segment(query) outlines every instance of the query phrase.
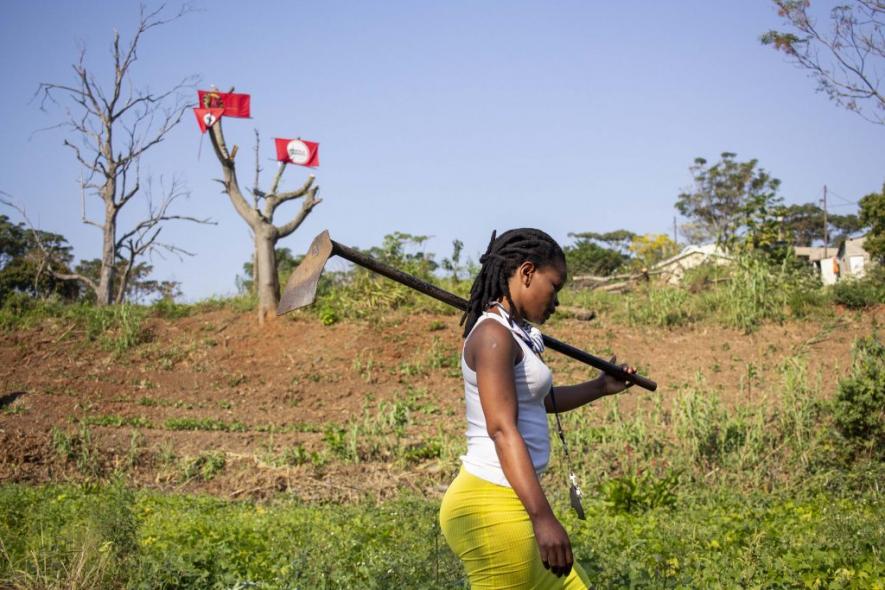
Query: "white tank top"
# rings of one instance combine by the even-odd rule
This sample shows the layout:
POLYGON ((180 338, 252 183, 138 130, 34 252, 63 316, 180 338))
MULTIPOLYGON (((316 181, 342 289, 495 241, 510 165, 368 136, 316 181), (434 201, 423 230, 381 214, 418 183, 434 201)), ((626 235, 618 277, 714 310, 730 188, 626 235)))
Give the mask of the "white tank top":
MULTIPOLYGON (((522 338, 516 328, 510 325, 509 321, 496 313, 485 312, 478 320, 465 341, 465 346, 477 325, 488 319, 499 322, 511 331, 515 340, 522 350, 522 360, 513 367, 518 405, 517 427, 525 442, 535 471, 539 474, 547 467, 550 453, 550 443, 547 417, 544 400, 552 385, 552 374, 549 368, 522 338)), ((467 423, 467 453, 460 457, 464 470, 482 479, 502 486, 511 487, 501 467, 494 442, 488 433, 485 417, 481 406, 475 371, 467 365, 462 347, 461 368, 464 379, 467 423)))

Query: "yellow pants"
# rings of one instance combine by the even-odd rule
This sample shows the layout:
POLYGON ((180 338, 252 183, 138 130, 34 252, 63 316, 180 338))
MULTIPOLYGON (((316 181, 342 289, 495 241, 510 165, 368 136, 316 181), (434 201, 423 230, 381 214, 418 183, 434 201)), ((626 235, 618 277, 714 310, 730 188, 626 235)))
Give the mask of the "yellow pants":
POLYGON ((584 570, 576 562, 568 576, 558 577, 543 566, 530 519, 522 503, 513 489, 488 482, 469 473, 462 469, 445 494, 440 508, 440 521, 442 532, 449 546, 463 563, 473 590, 536 589, 584 590, 590 587, 584 570))

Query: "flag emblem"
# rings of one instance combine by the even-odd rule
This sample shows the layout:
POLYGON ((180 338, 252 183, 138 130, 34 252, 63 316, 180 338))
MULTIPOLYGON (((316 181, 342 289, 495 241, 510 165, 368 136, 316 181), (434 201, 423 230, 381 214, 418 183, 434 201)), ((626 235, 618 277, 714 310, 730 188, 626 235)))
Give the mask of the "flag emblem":
POLYGON ((294 139, 274 138, 278 161, 300 165, 308 167, 319 167, 318 143, 300 139, 294 139))
POLYGON ((237 93, 221 93, 214 90, 198 90, 198 104, 204 108, 223 108, 227 117, 249 118, 251 115, 251 97, 249 94, 237 93))
POLYGON ((306 164, 308 162, 310 155, 310 151, 302 141, 296 139, 290 141, 287 145, 287 153, 291 162, 295 164, 302 165, 306 164))
POLYGON ((193 108, 201 133, 205 133, 207 129, 216 123, 221 118, 224 113, 224 109, 218 108, 193 108))

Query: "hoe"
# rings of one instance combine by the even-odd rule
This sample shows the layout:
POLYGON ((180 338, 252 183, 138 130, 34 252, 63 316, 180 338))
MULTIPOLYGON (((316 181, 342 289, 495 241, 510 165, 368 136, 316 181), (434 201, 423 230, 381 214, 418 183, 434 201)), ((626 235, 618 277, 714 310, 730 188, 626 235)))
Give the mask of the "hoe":
MULTIPOLYGON (((467 303, 465 299, 399 270, 382 263, 354 249, 333 241, 326 229, 313 240, 305 257, 291 275, 277 309, 278 316, 308 305, 314 302, 319 278, 328 259, 335 255, 339 256, 353 263, 404 285, 443 302, 462 311, 466 310, 467 303)), ((638 374, 629 374, 619 366, 544 334, 543 339, 546 347, 598 369, 613 376, 651 391, 655 391, 658 386, 655 382, 638 374)))

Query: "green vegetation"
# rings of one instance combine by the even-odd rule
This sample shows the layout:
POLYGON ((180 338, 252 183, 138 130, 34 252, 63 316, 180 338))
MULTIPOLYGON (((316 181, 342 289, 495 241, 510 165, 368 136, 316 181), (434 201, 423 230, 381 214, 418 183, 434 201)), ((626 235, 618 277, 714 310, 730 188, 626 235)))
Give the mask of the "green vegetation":
POLYGON ((758 254, 738 256, 730 266, 703 265, 691 270, 682 286, 652 285, 640 286, 630 293, 616 294, 598 291, 565 290, 560 297, 562 304, 596 310, 600 322, 664 328, 700 323, 712 323, 750 333, 769 322, 779 323, 789 318, 825 317, 832 314, 832 296, 810 271, 789 258, 779 262, 773 262, 758 254))
POLYGON ((204 481, 208 481, 212 479, 223 470, 226 464, 226 458, 224 453, 220 452, 204 452, 194 457, 183 460, 182 475, 183 480, 188 481, 192 479, 200 479, 204 481))
POLYGON ((211 431, 234 432, 244 432, 250 429, 239 421, 229 422, 221 420, 209 418, 169 418, 164 423, 164 427, 169 430, 192 431, 211 431))
POLYGON ((851 309, 871 308, 879 304, 885 304, 885 268, 880 266, 873 268, 869 275, 860 280, 847 280, 836 283, 832 288, 833 300, 837 303, 851 309))
POLYGON ((100 307, 81 302, 68 304, 57 298, 35 299, 23 295, 19 293, 8 296, 0 310, 0 329, 11 330, 31 327, 47 319, 57 319, 66 327, 63 337, 74 331, 88 340, 98 342, 103 349, 121 354, 138 345, 150 340, 150 333, 143 325, 149 308, 134 304, 100 307))
MULTIPOLYGON (((745 397, 728 404, 701 377, 677 387, 671 404, 638 404, 627 416, 618 397, 597 402, 595 411, 568 413, 563 418, 575 469, 585 492, 586 521, 578 521, 568 508, 565 465, 557 448, 543 483, 572 537, 576 554, 597 588, 881 588, 885 576, 883 506, 881 494, 885 371, 885 347, 875 335, 857 340, 852 367, 832 402, 820 395, 820 379, 802 355, 785 358, 779 368, 781 381, 745 390, 745 397)), ((86 423, 75 432, 52 432, 56 453, 88 479, 83 485, 0 486, 0 583, 18 587, 161 588, 467 588, 461 566, 445 545, 436 523, 438 496, 403 492, 396 500, 304 504, 282 497, 268 502, 236 501, 128 490, 119 478, 106 479, 86 423)), ((367 401, 362 413, 343 424, 326 424, 320 451, 296 443, 274 451, 271 437, 265 462, 278 468, 313 466, 317 478, 333 463, 385 462, 404 470, 414 463, 438 463, 440 478, 431 475, 414 489, 434 489, 430 483, 449 480, 464 444, 460 431, 414 437, 414 426, 434 420, 439 411, 421 389, 406 389, 389 401, 367 401)), ((180 483, 213 480, 227 468, 227 456, 215 451, 178 459, 169 449, 157 456, 161 481, 180 483)), ((125 419, 110 416, 93 419, 90 423, 127 426, 125 419)), ((181 424, 217 429, 228 423, 192 420, 181 424)), ((448 357, 432 352, 423 363, 447 366, 448 357)), ((134 433, 129 455, 138 457, 138 442, 134 433)), ((755 371, 747 367, 748 385, 755 371)))
MULTIPOLYGON (((369 392, 363 410, 341 423, 250 424, 206 417, 169 418, 155 424, 143 416, 85 415, 68 430, 53 429, 50 443, 65 472, 86 482, 81 485, 0 486, 0 586, 18 588, 466 588, 460 564, 447 549, 436 524, 437 498, 407 495, 385 503, 307 504, 281 499, 266 503, 238 502, 128 490, 121 479, 151 453, 158 481, 180 487, 215 480, 229 470, 229 456, 217 451, 177 457, 170 448, 144 449, 138 432, 133 432, 128 451, 101 454, 90 427, 268 433, 262 467, 306 473, 320 481, 328 471, 361 464, 416 473, 415 490, 432 490, 454 472, 464 443, 461 430, 446 430, 439 419, 443 412, 426 391, 408 386, 414 377, 458 372, 459 358, 441 337, 431 336, 428 348, 384 365, 365 350, 354 358, 350 368, 369 387, 385 378, 399 379, 404 387, 391 399, 377 402, 369 392), (315 435, 274 447, 274 434, 298 432, 315 435)), ((602 400, 594 410, 563 415, 576 470, 586 495, 587 522, 576 521, 567 508, 565 468, 557 451, 543 482, 572 536, 577 555, 599 588, 876 588, 885 575, 880 548, 885 542, 880 484, 885 443, 885 349, 877 335, 857 341, 851 370, 829 402, 802 348, 780 362, 780 383, 760 384, 758 368, 748 362, 738 401, 728 400, 701 377, 673 388, 671 405, 640 403, 627 414, 618 398, 602 400)), ((749 333, 770 322, 823 316, 822 332, 835 324, 834 303, 856 310, 882 303, 881 269, 868 278, 823 288, 809 271, 788 257, 775 260, 757 248, 724 267, 704 266, 690 271, 682 287, 649 285, 621 294, 565 289, 562 304, 594 309, 602 326, 632 325, 665 328, 710 322, 749 333)), ((168 371, 192 357, 200 341, 165 344, 152 339, 150 323, 224 309, 239 312, 255 307, 251 295, 184 305, 164 299, 150 306, 127 305, 99 308, 12 293, 0 309, 0 330, 52 325, 55 339, 82 339, 117 356, 168 371)), ((315 307, 292 314, 295 320, 313 315, 328 325, 353 318, 385 323, 387 311, 457 313, 427 298, 358 269, 324 277, 315 307)), ((432 254, 406 252, 421 238, 398 235, 375 255, 466 296, 470 272, 455 255, 443 265, 448 277, 437 277, 432 254)), ((132 399, 135 405, 204 409, 204 404, 141 396, 158 386, 146 377, 123 383, 139 391, 132 399)), ((234 371, 217 380, 219 388, 250 388, 250 375, 234 371)), ((298 377, 305 384, 336 381, 336 373, 312 370, 298 377)), ((426 323, 429 333, 444 329, 446 322, 435 319, 426 323)), ((232 401, 207 404, 213 410, 231 410, 232 401)))
POLYGON ((149 419, 140 416, 132 417, 128 417, 116 415, 104 415, 100 416, 88 416, 82 420, 83 424, 91 426, 129 427, 140 428, 152 428, 153 426, 149 419))
POLYGON ((873 259, 885 264, 885 184, 884 182, 881 191, 877 193, 870 193, 859 200, 859 219, 861 224, 870 228, 864 247, 870 254, 873 259))
POLYGON ((872 454, 881 459, 885 458, 885 345, 874 336, 856 341, 853 353, 852 371, 849 377, 840 381, 834 411, 835 424, 839 432, 850 446, 852 451, 864 454, 872 454))
MULTIPOLYGON (((163 588, 467 588, 460 564, 446 546, 436 524, 438 501, 406 495, 386 503, 363 502, 341 505, 305 505, 289 500, 258 503, 130 491, 118 483, 105 486, 56 485, 40 487, 9 485, 0 488, 0 579, 14 587, 163 588)), ((576 554, 597 588, 880 588, 885 566, 879 551, 884 541, 881 498, 873 492, 849 492, 821 487, 747 494, 728 488, 699 487, 676 498, 662 494, 641 504, 641 510, 611 504, 611 494, 590 494, 585 503, 587 521, 577 521, 562 500, 555 503, 571 535, 576 554)))
MULTIPOLYGON (((634 284, 632 291, 616 294, 566 287, 560 297, 562 304, 596 311, 597 322, 666 328, 701 323, 714 323, 751 333, 767 322, 781 322, 789 318, 821 317, 832 313, 833 303, 857 310, 885 302, 882 268, 873 266, 867 279, 842 281, 829 288, 822 287, 813 270, 790 256, 774 255, 764 247, 769 237, 758 237, 759 246, 746 246, 730 265, 703 265, 688 272, 681 286, 634 284)), ((212 299, 187 305, 164 298, 149 306, 129 305, 98 307, 83 303, 65 304, 59 298, 36 299, 21 293, 9 294, 0 310, 0 329, 10 330, 31 327, 45 321, 59 320, 70 333, 81 334, 118 355, 152 341, 147 318, 175 319, 220 309, 242 312, 255 309, 256 298, 247 292, 234 298, 212 299)), ((348 272, 326 272, 319 284, 315 305, 292 314, 292 319, 311 315, 327 326, 353 319, 380 322, 391 309, 409 313, 456 314, 460 312, 413 290, 356 267, 348 272)), ((475 266, 460 265, 445 278, 434 272, 439 268, 432 253, 408 251, 423 244, 423 237, 400 233, 387 236, 383 246, 368 251, 386 262, 466 298, 475 266)), ((606 246, 619 257, 618 266, 637 263, 642 255, 659 258, 672 250, 673 244, 621 230, 604 234, 576 234, 579 243, 566 249, 577 270, 597 264, 581 258, 583 250, 606 246)), ((187 351, 164 348, 157 352, 160 368, 173 369, 187 351)), ((436 319, 428 328, 432 331, 443 327, 436 319)), ((419 371, 420 367, 404 367, 405 373, 419 371)), ((371 382, 373 369, 366 369, 366 378, 371 382)), ((447 269, 454 268, 452 260, 446 258, 447 269)), ((216 342, 207 337, 206 346, 216 342)))

